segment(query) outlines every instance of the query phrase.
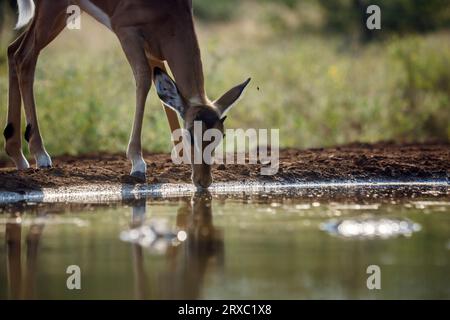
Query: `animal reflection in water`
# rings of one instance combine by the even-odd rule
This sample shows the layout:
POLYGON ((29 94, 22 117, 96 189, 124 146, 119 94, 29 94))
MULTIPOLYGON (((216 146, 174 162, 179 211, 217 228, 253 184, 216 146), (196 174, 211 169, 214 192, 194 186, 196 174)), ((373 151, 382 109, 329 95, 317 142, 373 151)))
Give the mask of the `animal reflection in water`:
MULTIPOLYGON (((222 269, 224 264, 224 246, 222 231, 214 227, 211 203, 212 199, 210 193, 197 193, 189 200, 183 200, 177 212, 176 229, 184 232, 184 241, 179 241, 177 245, 173 245, 166 239, 161 239, 160 244, 166 241, 166 245, 161 252, 165 254, 165 265, 162 271, 151 272, 151 258, 144 259, 144 256, 152 254, 148 247, 135 243, 131 244, 134 283, 135 293, 135 298, 140 299, 156 298, 167 299, 193 299, 200 298, 203 285, 203 281, 208 270, 215 268, 222 269)), ((21 222, 21 215, 14 214, 6 223, 5 234, 7 259, 8 299, 37 299, 35 287, 39 253, 39 246, 46 222, 45 207, 38 209, 37 217, 33 220, 29 227, 21 222), (21 240, 23 232, 27 232, 26 240, 23 244, 21 240), (23 259, 27 259, 23 268, 23 259), (22 254, 25 249, 27 254, 22 254)), ((132 220, 129 226, 134 229, 147 225, 146 208, 146 200, 139 200, 132 203, 132 220)))
POLYGON ((31 299, 35 298, 35 281, 37 269, 37 261, 39 244, 45 225, 45 217, 42 213, 38 212, 38 218, 30 226, 26 238, 26 247, 25 266, 24 273, 22 273, 22 225, 20 216, 15 216, 6 223, 5 229, 5 236, 7 256, 8 290, 8 295, 10 299, 31 299))
MULTIPOLYGON (((147 248, 137 244, 133 244, 133 253, 134 257, 136 298, 144 299, 150 296, 156 296, 162 299, 195 299, 200 298, 205 276, 209 268, 217 268, 222 269, 224 264, 224 244, 222 231, 214 227, 213 220, 211 195, 207 193, 196 193, 190 201, 185 201, 178 210, 176 225, 177 229, 186 231, 186 239, 177 246, 168 246, 165 252, 167 265, 164 272, 155 276, 153 281, 148 282, 143 256, 147 248)), ((138 206, 134 205, 132 227, 137 228, 145 223, 145 199, 138 206)))

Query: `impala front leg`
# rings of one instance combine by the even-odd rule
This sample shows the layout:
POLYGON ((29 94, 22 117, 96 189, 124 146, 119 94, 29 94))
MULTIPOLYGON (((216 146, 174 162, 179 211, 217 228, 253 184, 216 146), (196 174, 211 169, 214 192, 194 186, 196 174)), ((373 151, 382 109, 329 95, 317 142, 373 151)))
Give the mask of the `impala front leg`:
POLYGON ((138 31, 132 28, 126 30, 122 30, 117 33, 123 49, 132 68, 136 83, 136 109, 133 127, 127 151, 127 157, 132 163, 131 175, 145 181, 147 167, 142 155, 142 150, 141 135, 146 101, 151 87, 152 78, 151 69, 145 53, 144 40, 138 31))

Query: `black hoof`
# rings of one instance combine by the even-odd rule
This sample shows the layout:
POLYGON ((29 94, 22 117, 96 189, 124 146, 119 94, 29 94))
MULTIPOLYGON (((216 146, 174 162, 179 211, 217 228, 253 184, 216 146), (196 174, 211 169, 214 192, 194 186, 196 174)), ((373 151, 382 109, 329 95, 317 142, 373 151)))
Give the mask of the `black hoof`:
POLYGON ((135 172, 131 174, 132 177, 140 181, 141 182, 146 182, 146 174, 142 172, 135 172))
POLYGON ((48 166, 39 166, 38 169, 46 170, 54 168, 50 165, 46 165, 48 166))

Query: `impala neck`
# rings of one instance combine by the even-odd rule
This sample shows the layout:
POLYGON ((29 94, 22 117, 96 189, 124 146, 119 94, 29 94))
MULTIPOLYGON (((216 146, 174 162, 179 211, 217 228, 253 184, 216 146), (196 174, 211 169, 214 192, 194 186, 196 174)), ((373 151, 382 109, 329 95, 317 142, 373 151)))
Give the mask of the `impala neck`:
POLYGON ((167 58, 167 61, 173 73, 175 80, 182 95, 193 104, 207 104, 208 100, 206 95, 204 83, 204 76, 200 51, 195 48, 196 44, 186 45, 189 47, 184 47, 183 54, 178 55, 175 57, 167 58))
POLYGON ((163 36, 159 41, 163 56, 167 61, 180 91, 183 96, 188 100, 197 104, 208 104, 209 101, 206 95, 204 83, 204 75, 200 49, 198 41, 192 16, 182 16, 177 20, 173 21, 174 25, 172 31, 172 37, 163 36))

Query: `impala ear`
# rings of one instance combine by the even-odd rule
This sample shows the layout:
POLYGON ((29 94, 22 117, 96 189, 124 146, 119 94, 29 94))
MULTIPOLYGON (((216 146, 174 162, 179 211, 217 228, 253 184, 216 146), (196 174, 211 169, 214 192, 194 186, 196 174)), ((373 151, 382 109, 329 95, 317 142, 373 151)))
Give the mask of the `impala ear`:
POLYGON ((239 85, 233 88, 226 93, 220 98, 214 102, 214 104, 218 109, 220 112, 222 118, 225 117, 226 113, 234 106, 241 96, 247 86, 251 80, 251 78, 250 78, 246 80, 246 81, 239 85))
POLYGON ((154 80, 156 88, 157 93, 160 99, 164 105, 174 110, 183 118, 187 109, 187 105, 184 99, 180 93, 178 89, 176 84, 168 74, 161 69, 156 67, 154 70, 154 80))

